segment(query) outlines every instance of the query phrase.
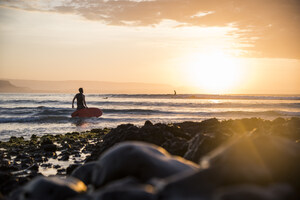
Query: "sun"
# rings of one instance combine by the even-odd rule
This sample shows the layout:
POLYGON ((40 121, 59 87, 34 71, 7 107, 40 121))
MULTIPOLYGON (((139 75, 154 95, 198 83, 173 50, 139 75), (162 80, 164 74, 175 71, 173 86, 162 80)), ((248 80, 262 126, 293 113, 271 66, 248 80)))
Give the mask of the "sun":
POLYGON ((204 53, 198 54, 193 54, 189 59, 187 69, 189 82, 203 91, 207 93, 228 93, 237 86, 240 76, 240 72, 238 64, 238 59, 225 54, 219 51, 215 51, 213 52, 204 53))

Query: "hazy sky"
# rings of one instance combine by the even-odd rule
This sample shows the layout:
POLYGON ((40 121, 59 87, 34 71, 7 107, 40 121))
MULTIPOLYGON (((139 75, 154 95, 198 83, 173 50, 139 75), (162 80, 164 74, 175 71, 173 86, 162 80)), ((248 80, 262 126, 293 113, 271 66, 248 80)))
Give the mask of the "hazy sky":
POLYGON ((59 0, 0 0, 0 79, 66 80, 87 80, 131 82, 160 83, 174 85, 174 89, 184 86, 193 86, 194 92, 217 93, 300 93, 300 0, 294 0, 119 0, 59 0))

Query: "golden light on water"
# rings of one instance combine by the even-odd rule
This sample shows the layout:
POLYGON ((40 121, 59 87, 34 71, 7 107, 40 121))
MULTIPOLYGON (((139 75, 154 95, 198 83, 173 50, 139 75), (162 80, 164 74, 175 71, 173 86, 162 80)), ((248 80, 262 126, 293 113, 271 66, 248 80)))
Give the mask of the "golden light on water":
POLYGON ((208 93, 224 93, 229 90, 234 89, 238 84, 242 76, 241 68, 239 66, 238 59, 231 56, 227 55, 221 51, 212 51, 212 52, 193 54, 189 57, 188 66, 188 77, 191 83, 208 93))

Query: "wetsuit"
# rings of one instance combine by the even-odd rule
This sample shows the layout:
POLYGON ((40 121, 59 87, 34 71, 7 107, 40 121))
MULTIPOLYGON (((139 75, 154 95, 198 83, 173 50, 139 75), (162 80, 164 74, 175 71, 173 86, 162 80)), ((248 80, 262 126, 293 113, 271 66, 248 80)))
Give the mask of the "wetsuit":
POLYGON ((77 110, 85 108, 83 101, 84 99, 84 95, 81 93, 77 93, 75 96, 75 97, 77 100, 77 110))

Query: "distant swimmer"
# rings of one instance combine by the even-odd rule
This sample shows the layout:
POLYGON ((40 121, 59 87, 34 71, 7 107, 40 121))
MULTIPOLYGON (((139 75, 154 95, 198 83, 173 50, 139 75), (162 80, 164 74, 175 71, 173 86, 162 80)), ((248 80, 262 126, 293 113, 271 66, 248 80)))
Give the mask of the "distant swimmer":
POLYGON ((72 104, 72 108, 74 108, 74 101, 76 98, 77 102, 77 110, 85 108, 88 108, 86 104, 85 97, 85 95, 83 93, 83 88, 79 88, 79 93, 76 94, 73 99, 72 104))
POLYGON ((175 89, 174 91, 174 95, 176 95, 177 94, 175 89))

